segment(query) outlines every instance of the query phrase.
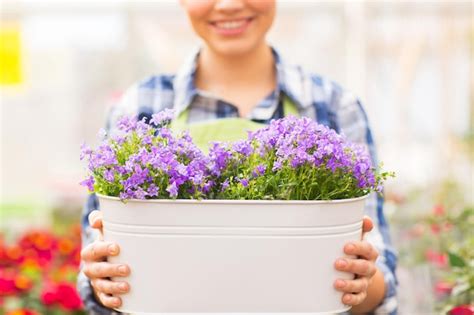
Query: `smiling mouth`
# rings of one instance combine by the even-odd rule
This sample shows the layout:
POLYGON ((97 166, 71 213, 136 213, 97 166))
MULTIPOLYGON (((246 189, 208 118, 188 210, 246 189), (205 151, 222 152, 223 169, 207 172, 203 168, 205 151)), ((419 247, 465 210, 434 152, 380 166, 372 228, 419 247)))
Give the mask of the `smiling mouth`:
POLYGON ((228 20, 216 21, 210 22, 211 25, 220 30, 237 30, 245 28, 254 18, 255 17, 250 17, 246 18, 242 18, 240 19, 228 20))

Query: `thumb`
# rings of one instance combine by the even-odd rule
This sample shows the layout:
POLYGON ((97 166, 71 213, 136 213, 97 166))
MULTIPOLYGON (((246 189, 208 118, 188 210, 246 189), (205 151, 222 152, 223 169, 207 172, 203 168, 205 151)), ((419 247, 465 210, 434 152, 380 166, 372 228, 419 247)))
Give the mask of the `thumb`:
POLYGON ((94 210, 89 214, 88 218, 90 226, 95 229, 99 229, 102 233, 102 226, 103 228, 102 219, 102 213, 98 210, 94 210))
POLYGON ((363 219, 362 228, 362 237, 360 238, 364 239, 365 234, 371 231, 373 228, 374 227, 372 219, 368 216, 365 215, 363 219))

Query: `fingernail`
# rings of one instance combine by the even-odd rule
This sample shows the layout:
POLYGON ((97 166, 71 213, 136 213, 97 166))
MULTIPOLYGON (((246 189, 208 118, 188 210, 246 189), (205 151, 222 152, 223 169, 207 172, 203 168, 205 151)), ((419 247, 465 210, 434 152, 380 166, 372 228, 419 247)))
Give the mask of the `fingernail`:
POLYGON ((351 296, 349 295, 345 295, 344 298, 344 303, 350 303, 351 299, 351 296))
POLYGON ((123 265, 122 265, 118 267, 119 272, 123 275, 126 275, 127 271, 127 267, 123 265))
POLYGON ((127 284, 125 283, 121 283, 119 286, 119 288, 123 291, 127 290, 127 284))
POLYGON ((118 298, 114 298, 113 300, 113 304, 117 307, 119 307, 121 303, 120 299, 118 298))
POLYGON ((355 245, 351 243, 350 243, 346 245, 346 250, 350 252, 353 252, 355 249, 355 245))
POLYGON ((339 259, 337 262, 338 266, 342 268, 346 267, 347 265, 347 261, 344 259, 339 259))
POLYGON ((339 279, 336 281, 336 286, 339 288, 343 288, 346 284, 347 283, 343 280, 339 279))
POLYGON ((110 244, 108 247, 108 249, 109 253, 113 255, 117 253, 117 246, 114 244, 110 244))

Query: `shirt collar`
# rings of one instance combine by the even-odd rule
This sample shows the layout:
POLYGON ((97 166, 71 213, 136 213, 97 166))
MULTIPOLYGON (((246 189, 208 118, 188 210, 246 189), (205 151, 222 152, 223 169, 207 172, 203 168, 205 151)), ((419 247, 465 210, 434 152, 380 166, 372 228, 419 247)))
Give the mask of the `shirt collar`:
MULTIPOLYGON (((311 106, 312 102, 310 97, 311 93, 311 85, 308 84, 308 77, 304 75, 300 67, 287 64, 276 50, 272 46, 272 50, 275 60, 275 64, 277 72, 277 92, 282 92, 288 96, 296 105, 300 109, 306 108, 311 106)), ((194 80, 197 67, 197 60, 200 50, 198 46, 187 58, 175 76, 173 85, 175 94, 174 101, 174 107, 176 116, 188 108, 198 91, 194 83, 194 80)))

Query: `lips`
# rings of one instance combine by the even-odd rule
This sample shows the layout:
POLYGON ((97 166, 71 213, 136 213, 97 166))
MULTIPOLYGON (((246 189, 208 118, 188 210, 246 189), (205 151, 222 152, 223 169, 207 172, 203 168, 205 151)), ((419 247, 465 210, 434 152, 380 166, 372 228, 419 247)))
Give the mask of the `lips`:
POLYGON ((248 27, 254 19, 253 17, 247 17, 249 18, 244 18, 228 20, 222 20, 210 22, 210 24, 214 30, 218 33, 222 35, 238 35, 243 33, 248 27))

